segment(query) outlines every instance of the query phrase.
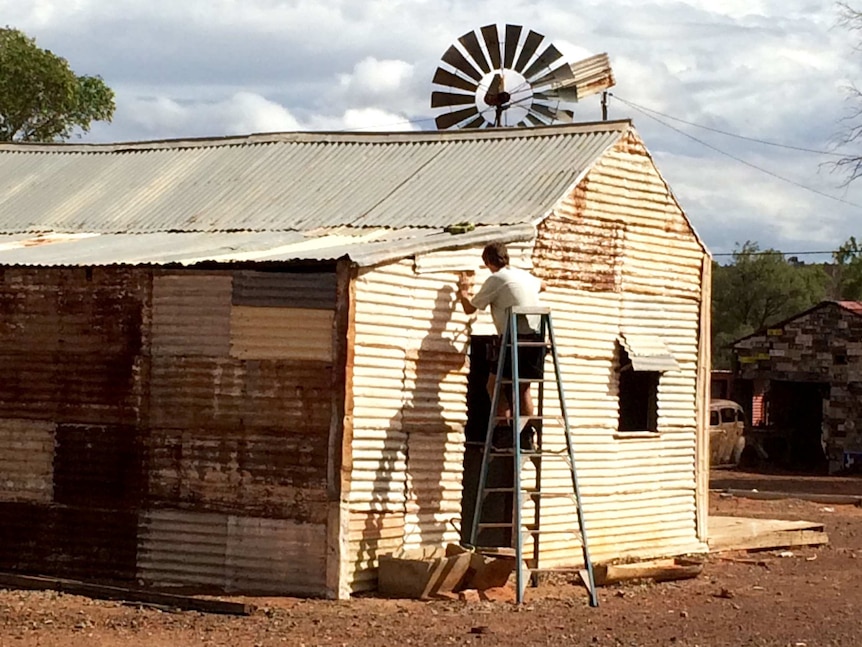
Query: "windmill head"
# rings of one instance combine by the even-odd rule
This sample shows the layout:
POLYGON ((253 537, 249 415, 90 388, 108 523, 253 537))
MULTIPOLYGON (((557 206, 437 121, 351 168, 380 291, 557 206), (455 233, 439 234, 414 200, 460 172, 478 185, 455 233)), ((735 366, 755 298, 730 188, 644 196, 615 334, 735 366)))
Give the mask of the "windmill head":
POLYGON ((573 121, 574 112, 563 107, 615 85, 607 54, 600 54, 572 64, 563 61, 563 54, 541 34, 531 30, 525 34, 521 25, 506 25, 502 32, 493 23, 462 35, 444 53, 432 81, 436 89, 431 93, 431 107, 440 111, 435 120, 438 129, 541 125, 573 121))

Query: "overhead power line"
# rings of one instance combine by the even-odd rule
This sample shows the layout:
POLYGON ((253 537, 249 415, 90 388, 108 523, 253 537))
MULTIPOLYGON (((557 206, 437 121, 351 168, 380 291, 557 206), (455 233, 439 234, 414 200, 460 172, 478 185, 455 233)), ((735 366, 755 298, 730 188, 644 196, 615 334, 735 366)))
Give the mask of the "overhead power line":
POLYGON ((644 109, 616 95, 612 95, 618 100, 658 123, 718 153, 756 170, 787 183, 820 196, 851 206, 862 209, 862 205, 830 194, 785 177, 717 147, 679 128, 670 124, 644 109))
POLYGON ((840 158, 845 157, 846 154, 833 151, 828 151, 813 149, 771 141, 739 134, 693 122, 658 111, 654 109, 639 105, 616 94, 608 93, 621 102, 642 112, 654 114, 673 121, 720 134, 725 136, 769 146, 828 156, 832 156, 840 158))

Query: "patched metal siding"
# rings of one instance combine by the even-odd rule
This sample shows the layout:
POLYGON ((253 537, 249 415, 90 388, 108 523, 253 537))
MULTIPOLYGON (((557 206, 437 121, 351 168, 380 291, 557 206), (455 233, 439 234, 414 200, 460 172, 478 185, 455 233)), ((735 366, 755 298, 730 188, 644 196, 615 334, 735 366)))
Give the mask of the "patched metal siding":
POLYGON ((140 544, 138 560, 138 576, 142 581, 195 590, 232 593, 281 595, 320 595, 325 585, 326 525, 297 523, 291 520, 253 517, 247 514, 234 515, 175 510, 149 510, 142 514, 140 520, 140 544))
POLYGON ((327 479, 328 442, 332 415, 332 379, 333 312, 318 306, 335 306, 332 276, 323 274, 297 276, 258 272, 200 271, 163 271, 154 276, 152 349, 149 391, 148 481, 146 507, 140 516, 138 577, 149 584, 210 588, 221 591, 326 595, 327 479))
POLYGON ((140 424, 144 411, 149 291, 148 272, 130 268, 5 268, 0 276, 0 515, 4 520, 0 534, 0 569, 63 576, 133 581, 135 572, 136 528, 142 481, 140 424))
MULTIPOLYGON (((592 557, 597 561, 631 557, 653 557, 704 550, 696 529, 695 449, 698 421, 697 390, 698 348, 707 341, 699 336, 702 263, 709 259, 638 139, 629 136, 605 156, 540 228, 533 263, 549 288, 541 297, 552 308, 570 419, 575 437, 576 457, 592 557), (618 336, 626 334, 663 341, 680 368, 661 373, 658 394, 658 434, 618 432, 618 380, 614 361, 618 336)), ((552 537, 542 542, 541 564, 547 567, 581 562, 580 548, 574 536, 552 537)), ((543 503, 542 528, 575 529, 574 506, 563 499, 543 503)), ((565 466, 543 464, 543 488, 563 488, 569 476, 565 466)), ((559 410, 551 397, 549 412, 554 416, 559 410)))
MULTIPOLYGON (((439 546, 460 540, 459 526, 467 377, 466 352, 468 319, 455 301, 456 271, 416 274, 412 262, 404 261, 361 274, 356 281, 353 382, 353 413, 352 468, 349 490, 349 583, 354 592, 375 586, 376 555, 402 547, 439 546)), ((475 264, 476 250, 464 250, 465 262, 475 264)))
POLYGON ((0 501, 30 501, 42 503, 50 503, 53 497, 54 422, 20 419, 0 419, 0 501))

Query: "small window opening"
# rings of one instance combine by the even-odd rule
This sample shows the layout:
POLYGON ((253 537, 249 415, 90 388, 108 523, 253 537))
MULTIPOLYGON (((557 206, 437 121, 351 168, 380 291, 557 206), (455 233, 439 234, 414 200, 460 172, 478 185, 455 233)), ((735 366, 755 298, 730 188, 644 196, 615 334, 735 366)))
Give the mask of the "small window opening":
POLYGON ((657 432, 657 395, 660 373, 656 371, 638 371, 634 370, 628 354, 622 346, 618 346, 619 354, 619 367, 618 371, 619 383, 619 431, 624 432, 640 431, 657 432))

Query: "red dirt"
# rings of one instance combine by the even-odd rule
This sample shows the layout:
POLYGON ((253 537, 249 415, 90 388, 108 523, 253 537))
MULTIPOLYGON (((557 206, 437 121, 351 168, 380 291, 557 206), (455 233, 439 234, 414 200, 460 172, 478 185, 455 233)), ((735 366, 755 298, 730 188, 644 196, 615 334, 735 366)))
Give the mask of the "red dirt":
POLYGON ((364 598, 341 602, 272 598, 242 599, 257 604, 260 610, 248 617, 215 616, 191 612, 172 612, 53 593, 0 590, 0 646, 53 647, 84 644, 88 647, 172 647, 186 645, 262 646, 289 645, 357 645, 365 647, 399 645, 568 645, 716 647, 860 645, 859 611, 862 607, 859 563, 862 558, 862 509, 847 505, 825 505, 798 500, 760 501, 711 495, 711 510, 715 514, 818 521, 825 523, 831 544, 825 547, 708 557, 702 574, 697 579, 662 583, 628 583, 601 588, 599 609, 589 608, 584 587, 562 581, 528 590, 528 601, 522 608, 503 602, 401 601, 364 598))

